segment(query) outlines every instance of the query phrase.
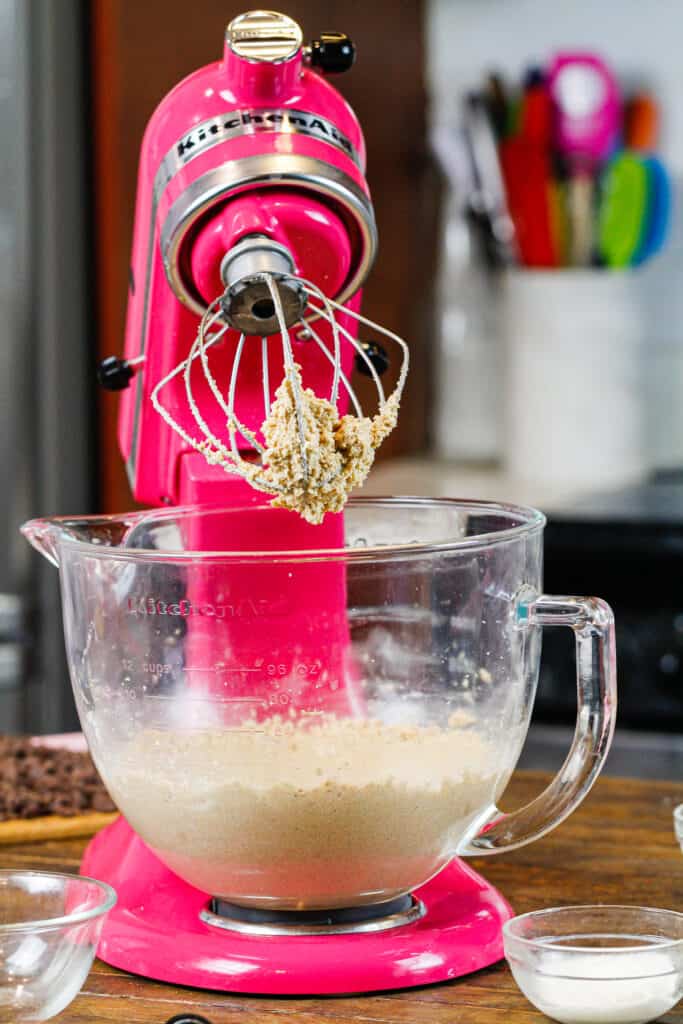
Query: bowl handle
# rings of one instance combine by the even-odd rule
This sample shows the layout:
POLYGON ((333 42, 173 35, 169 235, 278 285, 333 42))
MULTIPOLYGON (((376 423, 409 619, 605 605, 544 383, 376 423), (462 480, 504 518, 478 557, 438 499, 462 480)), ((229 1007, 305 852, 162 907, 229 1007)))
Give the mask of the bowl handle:
POLYGON ((477 833, 456 850, 459 856, 480 856, 517 848, 540 838, 562 822, 580 803, 590 790, 600 771, 610 746, 614 730, 617 704, 614 620, 610 607, 601 599, 544 595, 519 605, 519 626, 568 626, 574 631, 576 640, 577 696, 577 720, 572 746, 562 767, 549 785, 535 800, 508 815, 494 807, 484 822, 479 821, 477 833))

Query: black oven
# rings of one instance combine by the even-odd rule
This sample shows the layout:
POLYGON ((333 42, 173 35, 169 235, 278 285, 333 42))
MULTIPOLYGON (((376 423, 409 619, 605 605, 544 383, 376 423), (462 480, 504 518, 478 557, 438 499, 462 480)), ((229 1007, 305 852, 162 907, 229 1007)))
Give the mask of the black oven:
MULTIPOLYGON (((548 592, 601 596, 613 606, 616 624, 620 728, 673 733, 683 731, 683 481, 668 479, 588 499, 550 515, 545 537, 545 586, 548 592)), ((543 636, 543 658, 535 721, 570 725, 575 715, 575 692, 573 642, 570 631, 545 629, 543 636)))

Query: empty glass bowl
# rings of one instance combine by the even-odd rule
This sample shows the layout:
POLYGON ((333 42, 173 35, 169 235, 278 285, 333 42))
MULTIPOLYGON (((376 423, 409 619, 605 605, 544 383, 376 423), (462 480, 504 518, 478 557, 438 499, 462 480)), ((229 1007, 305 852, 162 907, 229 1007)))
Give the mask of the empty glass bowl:
POLYGON ((88 878, 45 872, 2 870, 0 874, 0 1021, 45 1021, 60 1013, 78 994, 91 967, 105 917, 116 901, 116 894, 110 886, 88 878))
POLYGON ((181 879, 203 892, 249 908, 284 911, 344 908, 388 902, 422 885, 454 857, 514 848, 539 838, 565 818, 590 790, 610 745, 616 706, 613 618, 606 605, 598 599, 541 595, 543 515, 531 509, 482 502, 396 498, 351 501, 323 533, 303 531, 300 519, 266 504, 158 509, 119 516, 43 519, 24 525, 25 535, 60 569, 67 653, 78 711, 94 761, 115 803, 146 847, 130 834, 126 846, 142 878, 149 876, 143 852, 148 847, 181 879), (531 805, 504 816, 494 807, 515 766, 528 729, 538 677, 542 627, 570 627, 576 636, 578 716, 572 751, 555 781, 531 805))
POLYGON ((522 992, 537 1009, 562 1024, 644 1024, 669 1011, 683 997, 683 914, 672 911, 635 907, 605 905, 557 908, 530 913, 512 919, 503 926, 504 951, 513 975, 522 992))

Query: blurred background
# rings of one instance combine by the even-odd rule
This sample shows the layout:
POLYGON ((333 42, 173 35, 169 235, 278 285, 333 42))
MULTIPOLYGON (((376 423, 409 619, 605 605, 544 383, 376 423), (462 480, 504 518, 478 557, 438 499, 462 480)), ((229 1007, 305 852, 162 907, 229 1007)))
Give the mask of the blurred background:
MULTIPOLYGON (((302 23, 307 39, 328 27, 348 31, 358 49, 356 66, 335 83, 352 104, 365 131, 381 251, 365 292, 364 313, 407 337, 413 360, 402 415, 367 485, 367 492, 473 496, 535 504, 547 511, 546 585, 549 592, 596 593, 611 601, 617 617, 621 730, 610 761, 611 772, 678 777, 683 761, 683 222, 679 207, 683 162, 683 68, 679 54, 683 9, 675 0, 603 2, 584 0, 377 0, 373 3, 290 0, 285 11, 302 23)), ((20 538, 17 526, 32 515, 123 511, 133 505, 116 441, 117 398, 96 385, 97 362, 122 350, 138 152, 144 126, 158 101, 182 76, 220 56, 224 25, 244 8, 229 0, 79 0, 0 0, 0 338, 0 541, 0 731, 56 732, 77 725, 64 659, 56 575, 20 538)), ((575 705, 571 637, 546 631, 541 687, 524 765, 553 768, 567 748, 575 705)))

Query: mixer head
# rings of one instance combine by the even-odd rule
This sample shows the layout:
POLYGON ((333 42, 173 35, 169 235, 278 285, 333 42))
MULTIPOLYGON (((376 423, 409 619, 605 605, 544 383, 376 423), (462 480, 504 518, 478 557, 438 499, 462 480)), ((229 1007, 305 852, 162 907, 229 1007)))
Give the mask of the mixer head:
POLYGON ((141 155, 124 365, 104 366, 103 375, 112 386, 135 385, 122 399, 119 437, 136 499, 157 504, 193 501, 234 503, 227 481, 237 476, 313 522, 342 507, 350 488, 363 482, 380 442, 393 426, 407 371, 407 349, 401 338, 359 316, 360 290, 374 258, 377 230, 364 172, 364 139, 352 110, 323 76, 350 67, 355 50, 344 34, 328 32, 306 47, 297 22, 275 11, 251 11, 233 20, 227 28, 223 60, 193 73, 164 99, 148 125, 141 155), (357 338, 361 326, 386 339, 400 356, 393 373, 394 388, 387 397, 379 377, 391 353, 357 338), (355 364, 372 379, 377 402, 365 413, 350 380, 355 364))

